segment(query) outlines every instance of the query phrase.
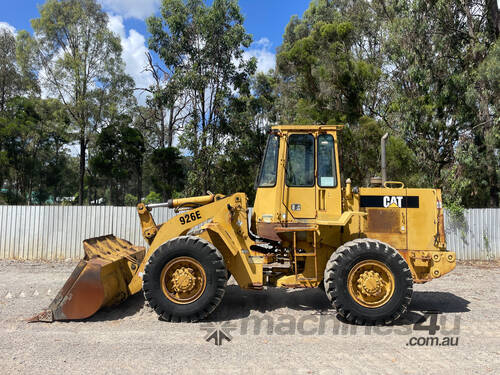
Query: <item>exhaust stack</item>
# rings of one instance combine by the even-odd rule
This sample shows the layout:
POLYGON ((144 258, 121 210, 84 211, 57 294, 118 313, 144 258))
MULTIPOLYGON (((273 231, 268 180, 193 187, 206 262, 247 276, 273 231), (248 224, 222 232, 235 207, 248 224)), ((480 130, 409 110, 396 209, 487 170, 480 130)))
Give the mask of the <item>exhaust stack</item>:
POLYGON ((383 187, 387 180, 386 167, 386 141, 388 138, 388 133, 385 133, 381 138, 381 165, 382 183, 383 187))

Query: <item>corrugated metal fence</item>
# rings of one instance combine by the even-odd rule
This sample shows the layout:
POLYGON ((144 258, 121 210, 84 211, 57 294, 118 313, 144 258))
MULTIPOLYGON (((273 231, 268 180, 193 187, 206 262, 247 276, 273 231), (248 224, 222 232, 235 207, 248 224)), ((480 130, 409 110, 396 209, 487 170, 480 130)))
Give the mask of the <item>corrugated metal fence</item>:
MULTIPOLYGON (((83 256, 82 240, 88 238, 109 234, 124 238, 137 245, 146 245, 141 234, 138 216, 135 207, 87 206, 0 206, 0 259, 36 259, 51 260, 72 258, 77 259, 83 256)), ((463 217, 455 218, 448 214, 445 215, 446 230, 448 249, 457 251, 457 258, 463 260, 491 260, 500 258, 500 209, 470 209, 464 211, 463 217)), ((161 223, 175 215, 172 209, 158 208, 152 211, 156 222, 161 223)))
POLYGON ((463 260, 489 260, 500 259, 500 209, 490 208, 492 209, 472 209, 464 210, 463 216, 455 217, 445 211, 445 229, 447 244, 447 248, 457 252, 457 258, 463 260))
MULTIPOLYGON (((0 206, 0 258, 39 259, 49 260, 73 258, 80 258, 84 255, 82 243, 83 239, 109 234, 126 239, 136 245, 146 246, 142 236, 136 207, 87 206, 0 206)), ((174 214, 173 210, 165 208, 157 208, 152 211, 155 222, 161 223, 171 218, 174 214)))

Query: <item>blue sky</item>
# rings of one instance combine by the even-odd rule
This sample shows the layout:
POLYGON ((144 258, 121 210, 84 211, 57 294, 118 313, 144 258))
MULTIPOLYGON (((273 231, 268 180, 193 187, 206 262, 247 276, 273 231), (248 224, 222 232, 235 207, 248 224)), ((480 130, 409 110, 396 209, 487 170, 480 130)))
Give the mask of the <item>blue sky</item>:
MULTIPOLYGON (((274 66, 275 50, 281 43, 284 30, 292 15, 302 15, 307 8, 310 0, 240 0, 240 7, 245 18, 245 26, 248 32, 253 35, 254 42, 247 52, 247 56, 255 56, 258 60, 259 70, 266 71, 274 66)), ((141 72, 146 63, 145 54, 148 35, 144 19, 148 16, 158 11, 161 0, 98 0, 110 17, 110 28, 121 37, 123 50, 123 57, 127 65, 126 71, 135 79, 137 87, 142 87, 149 84, 150 77, 141 72)), ((13 31, 25 29, 31 32, 30 19, 39 17, 37 5, 43 4, 44 0, 0 0, 0 26, 11 28, 13 31)))

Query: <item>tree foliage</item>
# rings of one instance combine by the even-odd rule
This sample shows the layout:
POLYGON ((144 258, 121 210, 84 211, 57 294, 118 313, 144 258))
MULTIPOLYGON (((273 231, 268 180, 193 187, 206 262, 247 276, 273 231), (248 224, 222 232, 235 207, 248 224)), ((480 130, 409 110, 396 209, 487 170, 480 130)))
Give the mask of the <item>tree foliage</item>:
POLYGON ((499 207, 500 181, 500 73, 499 14, 496 0, 355 0, 312 0, 302 16, 293 16, 284 30, 282 45, 276 51, 276 69, 266 73, 256 73, 256 60, 244 56, 253 39, 245 30, 237 0, 162 0, 160 13, 149 18, 148 63, 143 69, 153 78, 150 87, 138 87, 124 71, 120 39, 109 30, 108 18, 96 0, 47 0, 40 6, 40 16, 32 21, 34 35, 22 30, 15 35, 0 27, 0 203, 57 203, 77 197, 80 203, 130 205, 138 201, 155 202, 178 196, 204 194, 207 190, 228 194, 242 190, 253 200, 254 184, 268 131, 272 124, 346 124, 339 137, 342 182, 348 177, 357 185, 368 185, 371 177, 380 173, 380 138, 387 131, 390 135, 387 145, 387 168, 390 179, 403 181, 406 186, 443 188, 445 203, 456 211, 464 207, 499 207), (133 90, 141 90, 147 94, 144 104, 138 107, 133 90))
POLYGON ((280 46, 277 58, 277 67, 280 74, 280 87, 282 91, 281 121, 289 123, 321 123, 356 122, 363 114, 362 106, 367 89, 377 80, 378 68, 367 59, 360 58, 355 54, 356 34, 355 24, 340 10, 326 1, 311 2, 310 8, 305 12, 303 19, 292 18, 285 31, 283 44, 280 46))
POLYGON ((252 37, 247 34, 243 26, 243 19, 236 1, 232 0, 215 0, 210 6, 199 0, 163 0, 161 7, 161 17, 150 17, 147 22, 150 34, 149 47, 159 55, 165 65, 175 67, 172 79, 180 83, 189 100, 187 107, 189 119, 180 138, 181 144, 192 156, 191 169, 188 173, 187 193, 198 194, 214 187, 220 177, 213 172, 224 146, 226 118, 224 109, 233 95, 246 85, 246 80, 255 70, 255 60, 247 61, 243 58, 243 47, 249 47, 252 37))
POLYGON ((0 171, 0 182, 7 181, 6 187, 7 203, 43 203, 50 199, 73 194, 73 185, 75 174, 72 169, 71 159, 65 147, 70 137, 66 130, 67 124, 67 119, 60 103, 56 100, 50 99, 46 100, 19 98, 8 100, 5 110, 0 118, 0 145, 2 164, 0 171))
POLYGON ((433 1, 425 0, 372 2, 363 0, 355 2, 314 0, 301 19, 293 16, 285 31, 284 40, 277 57, 278 114, 280 122, 315 123, 345 122, 347 126, 341 137, 343 174, 358 183, 366 184, 370 175, 378 173, 379 139, 386 130, 392 135, 388 149, 389 171, 393 177, 415 186, 444 188, 445 200, 450 204, 481 207, 498 207, 500 178, 498 97, 499 81, 498 37, 499 33, 498 10, 492 1, 433 1))
POLYGON ((182 191, 184 187, 185 173, 184 166, 182 163, 182 157, 179 149, 172 147, 154 149, 150 159, 152 171, 151 176, 152 185, 155 191, 159 193, 164 201, 166 201, 174 196, 175 191, 176 192, 182 191))
POLYGON ((47 0, 40 8, 40 18, 30 21, 35 32, 34 38, 23 37, 20 51, 36 56, 43 84, 50 94, 58 97, 65 106, 77 131, 80 150, 79 185, 79 203, 83 204, 84 194, 84 180, 86 168, 86 153, 91 135, 101 126, 101 112, 104 104, 109 104, 114 110, 121 101, 121 97, 127 97, 127 87, 123 64, 119 38, 108 29, 108 17, 95 0, 47 0), (115 91, 122 88, 120 94, 106 98, 107 91, 115 91), (115 85, 120 82, 124 85, 115 85))
POLYGON ((499 206, 499 181, 500 167, 498 155, 499 143, 498 80, 491 62, 495 55, 498 33, 498 21, 491 19, 489 2, 461 1, 433 1, 415 0, 408 2, 391 2, 386 9, 389 15, 385 21, 389 32, 384 46, 387 62, 392 67, 387 78, 390 82, 385 105, 379 107, 386 120, 405 140, 415 153, 425 175, 425 186, 444 186, 447 201, 473 206, 499 206))
POLYGON ((109 189, 110 197, 110 203, 114 205, 124 205, 127 191, 131 191, 135 192, 137 197, 142 197, 142 178, 143 156, 145 149, 142 134, 136 129, 129 126, 131 119, 126 116, 122 116, 113 123, 103 129, 97 137, 95 152, 90 161, 90 165, 97 179, 104 181, 104 186, 109 189), (130 189, 131 184, 135 189, 130 189))

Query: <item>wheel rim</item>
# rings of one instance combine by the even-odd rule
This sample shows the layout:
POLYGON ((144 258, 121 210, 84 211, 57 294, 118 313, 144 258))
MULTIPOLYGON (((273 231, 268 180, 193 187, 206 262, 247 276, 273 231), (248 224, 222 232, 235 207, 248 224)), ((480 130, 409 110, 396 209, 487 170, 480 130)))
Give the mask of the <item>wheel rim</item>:
POLYGON ((161 273, 161 285, 163 293, 168 299, 177 304, 187 304, 196 301, 203 293, 206 287, 206 274, 201 264, 193 258, 189 257, 178 257, 168 262, 164 267, 161 273))
POLYGON ((352 298, 359 304, 365 307, 372 308, 377 308, 382 306, 390 300, 394 292, 395 286, 394 276, 388 267, 382 262, 374 260, 366 260, 356 264, 349 273, 348 278, 348 291, 352 298))

